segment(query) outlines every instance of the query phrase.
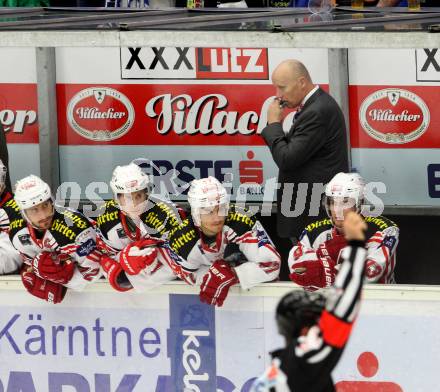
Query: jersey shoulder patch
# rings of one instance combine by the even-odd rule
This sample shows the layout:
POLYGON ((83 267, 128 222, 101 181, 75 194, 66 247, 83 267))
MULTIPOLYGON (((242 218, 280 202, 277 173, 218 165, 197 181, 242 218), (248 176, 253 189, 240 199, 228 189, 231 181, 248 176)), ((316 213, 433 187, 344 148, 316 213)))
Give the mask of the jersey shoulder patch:
POLYGON ((116 204, 114 200, 111 200, 106 202, 102 209, 102 210, 96 220, 96 225, 104 236, 107 237, 107 233, 116 225, 120 222, 120 211, 116 204))
POLYGON ((179 226, 182 222, 179 215, 177 206, 172 203, 155 198, 150 198, 148 202, 147 211, 141 215, 141 220, 147 227, 152 229, 153 233, 151 234, 158 234, 162 236, 167 233, 172 229, 179 226))
POLYGON ((61 246, 66 244, 75 242, 77 236, 85 230, 92 226, 90 222, 87 218, 77 211, 71 210, 66 208, 62 208, 57 206, 54 216, 51 228, 49 229, 51 233, 56 240, 61 246))
POLYGON ((11 198, 12 196, 11 197, 4 201, 4 202, 0 208, 2 208, 6 213, 9 218, 10 222, 11 221, 17 218, 21 218, 22 217, 21 212, 15 200, 16 199, 11 198))
POLYGON ((25 220, 21 215, 22 214, 18 214, 11 218, 10 216, 9 230, 9 234, 11 241, 18 232, 27 226, 27 224, 25 220))
POLYGON ((257 222, 256 216, 251 216, 248 210, 240 208, 234 205, 231 205, 229 211, 228 215, 226 219, 225 224, 229 227, 239 236, 244 234, 249 231, 251 231, 257 222))
POLYGON ((366 221, 368 226, 366 234, 367 238, 369 238, 379 231, 384 232, 384 231, 391 232, 398 232, 398 227, 394 222, 387 218, 383 216, 371 217, 365 217, 365 221, 366 221))
POLYGON ((306 233, 310 240, 310 242, 312 245, 319 235, 320 235, 324 232, 327 231, 333 227, 331 220, 327 218, 320 220, 311 223, 306 226, 302 234, 301 235, 301 239, 306 233))
POLYGON ((187 258, 191 251, 196 245, 200 237, 199 231, 196 228, 191 218, 186 218, 181 224, 174 228, 170 231, 168 239, 170 247, 173 251, 185 259, 187 258))

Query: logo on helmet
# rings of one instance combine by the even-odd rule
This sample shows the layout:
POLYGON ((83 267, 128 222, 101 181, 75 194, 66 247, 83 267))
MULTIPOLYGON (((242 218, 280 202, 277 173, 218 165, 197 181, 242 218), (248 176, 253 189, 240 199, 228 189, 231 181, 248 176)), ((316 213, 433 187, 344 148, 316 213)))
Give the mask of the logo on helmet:
POLYGON ((135 116, 134 109, 130 101, 125 95, 114 89, 107 87, 92 87, 79 91, 70 101, 67 108, 67 118, 70 125, 79 135, 90 140, 97 141, 108 141, 117 139, 121 137, 129 131, 133 125, 135 116))
POLYGON ((373 138, 384 143, 391 144, 403 144, 411 142, 417 139, 425 133, 428 128, 430 121, 430 113, 427 105, 419 96, 412 92, 404 89, 389 88, 377 91, 367 97, 362 103, 360 109, 360 122, 364 130, 373 138))
POLYGON ((36 181, 34 180, 32 180, 21 184, 21 188, 24 190, 28 190, 34 188, 36 185, 36 181))
POLYGON ((127 181, 125 184, 126 187, 129 188, 136 187, 138 185, 138 181, 137 180, 133 180, 131 181, 127 181))

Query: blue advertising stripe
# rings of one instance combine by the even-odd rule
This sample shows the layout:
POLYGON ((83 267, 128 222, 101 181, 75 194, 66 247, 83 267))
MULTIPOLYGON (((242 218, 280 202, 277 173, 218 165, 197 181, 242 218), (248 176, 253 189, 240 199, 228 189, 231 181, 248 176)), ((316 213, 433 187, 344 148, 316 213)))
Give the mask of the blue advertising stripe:
POLYGON ((159 377, 156 392, 187 391, 216 391, 216 348, 215 339, 216 335, 215 326, 215 307, 200 302, 199 296, 194 295, 169 294, 170 327, 167 332, 167 353, 171 363, 171 375, 159 377))

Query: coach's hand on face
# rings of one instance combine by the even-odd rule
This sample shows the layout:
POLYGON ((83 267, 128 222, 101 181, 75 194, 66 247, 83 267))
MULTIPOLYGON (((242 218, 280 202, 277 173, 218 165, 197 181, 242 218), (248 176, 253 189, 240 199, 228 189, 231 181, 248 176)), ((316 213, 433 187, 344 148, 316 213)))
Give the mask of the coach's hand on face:
POLYGON ((269 124, 280 122, 282 121, 283 113, 283 108, 282 101, 277 97, 276 97, 269 106, 268 109, 267 115, 268 123, 269 124))

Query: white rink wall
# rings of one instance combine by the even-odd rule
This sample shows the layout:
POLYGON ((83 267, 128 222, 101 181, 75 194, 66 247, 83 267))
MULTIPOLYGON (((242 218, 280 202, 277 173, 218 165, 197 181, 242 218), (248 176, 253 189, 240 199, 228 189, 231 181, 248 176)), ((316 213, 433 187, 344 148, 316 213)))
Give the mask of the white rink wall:
MULTIPOLYGON (((279 298, 295 286, 288 283, 266 284, 246 292, 234 287, 223 308, 216 309, 198 301, 197 290, 180 282, 168 284, 148 293, 119 293, 112 291, 105 281, 94 284, 82 293, 68 292, 62 304, 52 305, 31 297, 23 288, 18 277, 2 277, 0 283, 0 390, 54 391, 97 392, 124 391, 142 392, 181 391, 191 385, 201 391, 247 392, 253 378, 261 373, 268 364, 268 352, 283 344, 276 331, 274 309, 279 298)), ((440 320, 440 288, 424 286, 367 286, 364 292, 361 313, 341 362, 334 372, 334 378, 341 387, 380 387, 385 382, 390 391, 423 391, 436 390, 438 385, 437 364, 440 348, 437 331, 440 320), (379 365, 374 367, 375 357, 379 365)))

